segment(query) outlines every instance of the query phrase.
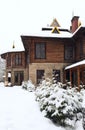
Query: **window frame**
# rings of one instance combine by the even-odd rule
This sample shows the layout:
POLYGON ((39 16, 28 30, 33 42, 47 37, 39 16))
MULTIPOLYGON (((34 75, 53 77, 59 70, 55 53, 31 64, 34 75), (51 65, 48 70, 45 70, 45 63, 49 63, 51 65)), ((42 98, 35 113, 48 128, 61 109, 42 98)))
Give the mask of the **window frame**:
POLYGON ((22 81, 24 81, 24 71, 14 71, 14 80, 15 84, 17 84, 21 85, 22 81))
POLYGON ((37 69, 36 72, 37 77, 36 75, 37 80, 37 84, 38 84, 43 80, 45 71, 44 69, 37 69))
POLYGON ((74 60, 74 46, 72 45, 64 45, 64 60, 70 61, 68 60, 74 60), (67 53, 67 54, 66 55, 66 53, 67 53))
POLYGON ((23 65, 22 64, 22 54, 20 53, 16 53, 15 56, 15 66, 23 65))
POLYGON ((35 59, 46 59, 46 42, 35 42, 35 59), (43 50, 42 51, 42 49, 43 49, 43 50))

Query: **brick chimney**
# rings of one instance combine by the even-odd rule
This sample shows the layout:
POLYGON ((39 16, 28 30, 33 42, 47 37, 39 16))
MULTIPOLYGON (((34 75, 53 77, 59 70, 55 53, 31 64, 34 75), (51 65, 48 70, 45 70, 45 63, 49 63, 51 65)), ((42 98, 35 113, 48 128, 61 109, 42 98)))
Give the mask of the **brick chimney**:
POLYGON ((73 16, 72 20, 71 21, 72 26, 71 27, 71 32, 74 33, 78 27, 79 25, 79 16, 73 16))

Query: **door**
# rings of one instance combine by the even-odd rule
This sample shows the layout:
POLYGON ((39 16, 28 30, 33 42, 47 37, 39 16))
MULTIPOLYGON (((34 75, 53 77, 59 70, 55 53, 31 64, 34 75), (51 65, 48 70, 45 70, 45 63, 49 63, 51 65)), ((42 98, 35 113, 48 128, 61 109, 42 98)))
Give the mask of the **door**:
POLYGON ((24 72, 22 71, 17 71, 19 72, 15 72, 14 75, 15 81, 14 79, 15 83, 13 84, 17 85, 21 85, 24 79, 24 72))

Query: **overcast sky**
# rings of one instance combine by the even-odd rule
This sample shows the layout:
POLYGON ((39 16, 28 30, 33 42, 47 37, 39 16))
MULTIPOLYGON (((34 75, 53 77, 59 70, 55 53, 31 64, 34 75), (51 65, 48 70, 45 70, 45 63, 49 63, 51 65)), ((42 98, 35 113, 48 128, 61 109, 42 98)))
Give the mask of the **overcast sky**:
POLYGON ((5 50, 8 51, 12 48, 13 42, 14 41, 16 49, 17 48, 22 48, 22 45, 20 35, 29 34, 29 32, 36 32, 40 31, 42 27, 49 25, 52 22, 53 18, 56 18, 62 27, 69 28, 71 23, 72 16, 73 14, 76 15, 80 16, 80 20, 83 25, 85 22, 85 0, 0 0, 0 53, 4 52, 5 50))

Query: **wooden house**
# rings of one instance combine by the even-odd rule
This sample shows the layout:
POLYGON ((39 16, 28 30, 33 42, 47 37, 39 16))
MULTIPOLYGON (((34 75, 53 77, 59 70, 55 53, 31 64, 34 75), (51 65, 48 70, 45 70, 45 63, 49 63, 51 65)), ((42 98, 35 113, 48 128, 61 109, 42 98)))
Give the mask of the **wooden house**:
POLYGON ((32 34, 22 35, 21 37, 23 45, 25 50, 21 52, 9 52, 2 54, 2 57, 6 59, 7 63, 6 74, 6 80, 8 80, 8 77, 7 75, 10 71, 11 75, 11 81, 13 85, 16 84, 21 84, 21 81, 31 79, 34 84, 38 84, 44 76, 44 78, 49 77, 49 78, 52 77, 53 72, 56 76, 57 74, 56 80, 58 81, 65 82, 65 80, 71 81, 72 85, 77 85, 79 86, 81 82, 85 84, 85 60, 84 62, 85 54, 85 27, 80 26, 79 19, 79 17, 75 16, 74 16, 71 21, 72 25, 71 26, 71 30, 65 29, 60 27, 59 23, 54 23, 54 27, 52 22, 51 26, 44 28, 43 27, 41 33, 37 34, 32 34))

